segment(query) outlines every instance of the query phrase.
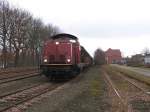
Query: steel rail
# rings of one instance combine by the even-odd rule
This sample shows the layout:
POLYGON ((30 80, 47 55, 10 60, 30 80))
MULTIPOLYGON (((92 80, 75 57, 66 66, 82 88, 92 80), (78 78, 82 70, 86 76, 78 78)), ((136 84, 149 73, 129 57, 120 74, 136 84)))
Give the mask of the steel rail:
POLYGON ((16 77, 13 78, 0 81, 0 84, 8 83, 14 81, 20 80, 32 77, 35 77, 41 75, 39 73, 35 73, 35 74, 28 75, 16 77))
MULTIPOLYGON (((12 108, 18 106, 16 105, 22 104, 35 98, 41 96, 41 95, 53 90, 60 86, 60 84, 51 84, 53 85, 49 85, 49 87, 47 87, 42 91, 41 91, 37 94, 25 99, 21 100, 17 102, 15 102, 15 104, 8 106, 0 110, 0 112, 4 112, 12 108)), ((32 89, 34 88, 29 88, 32 89)), ((35 88, 36 88, 36 87, 35 86, 35 88)), ((23 92, 23 91, 22 90, 22 92, 23 92)))
POLYGON ((37 70, 37 68, 30 68, 22 69, 24 68, 20 69, 16 69, 8 70, 4 70, 0 71, 0 74, 6 74, 13 73, 17 73, 21 72, 30 71, 37 70))
POLYGON ((112 88, 115 93, 120 100, 123 107, 121 111, 125 112, 128 111, 128 105, 127 101, 124 100, 121 95, 119 90, 115 85, 111 79, 106 72, 104 72, 103 71, 105 78, 109 84, 112 88))
MULTIPOLYGON (((150 92, 146 90, 140 86, 136 83, 132 81, 130 80, 132 79, 126 78, 128 77, 123 74, 122 76, 121 73, 118 74, 121 76, 121 77, 132 85, 134 86, 143 92, 144 94, 149 95, 150 95, 150 92)), ((136 79, 135 78, 135 80, 136 80, 136 79)))
POLYGON ((18 72, 16 75, 12 75, 11 76, 9 75, 4 76, 6 77, 1 77, 0 80, 8 79, 20 76, 23 76, 34 73, 38 73, 38 71, 32 71, 31 73, 31 71, 27 73, 22 73, 18 72), (20 75, 21 74, 23 75, 20 75))
POLYGON ((42 84, 33 84, 35 85, 31 86, 17 90, 3 95, 0 95, 0 99, 1 99, 8 96, 21 92, 22 92, 26 90, 40 86, 42 84))

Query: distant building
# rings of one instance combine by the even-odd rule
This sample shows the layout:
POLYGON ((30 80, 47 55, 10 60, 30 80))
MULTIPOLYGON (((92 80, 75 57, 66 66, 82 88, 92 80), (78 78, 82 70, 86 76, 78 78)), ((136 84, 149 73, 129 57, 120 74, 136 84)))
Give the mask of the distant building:
POLYGON ((144 58, 144 64, 149 65, 150 65, 150 54, 146 54, 144 58))
POLYGON ((113 49, 109 48, 105 53, 106 60, 107 64, 112 64, 121 63, 122 59, 121 52, 119 49, 113 49))
POLYGON ((132 60, 136 62, 136 63, 140 63, 143 64, 144 62, 144 55, 140 54, 137 54, 132 56, 132 60))
POLYGON ((122 58, 120 64, 125 65, 127 62, 127 58, 122 58))
POLYGON ((127 60, 127 65, 132 66, 140 66, 144 65, 144 60, 145 56, 141 54, 135 54, 137 55, 133 55, 130 59, 127 60))

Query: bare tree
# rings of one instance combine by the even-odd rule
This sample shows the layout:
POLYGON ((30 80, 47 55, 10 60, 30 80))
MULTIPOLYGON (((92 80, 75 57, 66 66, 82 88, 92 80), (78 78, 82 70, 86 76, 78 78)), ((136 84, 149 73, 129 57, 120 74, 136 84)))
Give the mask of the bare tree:
POLYGON ((61 32, 59 28, 55 26, 51 25, 53 24, 49 24, 44 27, 45 40, 48 39, 53 36, 61 32))
POLYGON ((19 63, 19 58, 20 58, 19 56, 25 46, 26 39, 28 38, 28 34, 27 36, 28 31, 28 27, 30 24, 31 17, 29 13, 21 10, 19 9, 14 9, 13 11, 12 28, 10 30, 12 34, 11 33, 12 38, 11 39, 14 49, 15 58, 14 63, 15 61, 15 65, 16 67, 19 63))
POLYGON ((98 48, 98 50, 97 48, 94 54, 94 63, 97 65, 102 65, 106 63, 105 57, 105 53, 102 49, 98 48))
POLYGON ((1 14, 0 19, 1 25, 0 26, 1 34, 0 38, 1 36, 1 44, 3 48, 2 49, 3 54, 2 57, 3 65, 5 69, 7 66, 7 44, 6 46, 7 42, 7 37, 9 24, 8 19, 10 17, 9 14, 10 13, 9 10, 10 12, 9 7, 9 3, 6 1, 1 1, 0 6, 0 13, 1 11, 0 16, 1 14))
POLYGON ((13 8, 9 7, 9 3, 5 0, 0 0, 0 51, 2 48, 2 55, 0 55, 0 57, 2 61, 5 68, 11 63, 14 63, 15 66, 33 65, 37 65, 39 59, 40 51, 42 45, 45 40, 50 39, 48 38, 60 32, 59 28, 50 24, 47 25, 43 24, 42 20, 40 19, 33 18, 31 14, 28 12, 24 10, 16 8, 13 8))
POLYGON ((30 50, 31 48, 32 60, 32 64, 34 65, 38 63, 39 61, 38 57, 39 53, 40 45, 42 41, 43 32, 43 28, 44 26, 41 20, 39 19, 33 19, 32 21, 32 25, 30 30, 29 45, 30 50))
POLYGON ((149 54, 150 54, 150 52, 149 47, 148 49, 147 47, 143 49, 142 54, 146 55, 149 54))

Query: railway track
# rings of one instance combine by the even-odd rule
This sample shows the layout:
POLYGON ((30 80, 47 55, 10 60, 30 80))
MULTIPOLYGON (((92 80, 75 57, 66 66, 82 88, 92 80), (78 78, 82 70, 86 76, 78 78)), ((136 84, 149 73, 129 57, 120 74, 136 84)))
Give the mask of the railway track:
POLYGON ((118 98, 120 102, 120 104, 121 104, 119 109, 117 110, 120 112, 128 112, 129 108, 128 109, 127 101, 124 99, 123 98, 120 91, 119 90, 113 82, 109 76, 106 72, 104 72, 104 76, 106 80, 105 82, 106 82, 108 86, 110 85, 115 94, 118 98))
POLYGON ((149 91, 142 87, 137 83, 132 80, 126 76, 122 75, 124 74, 117 73, 125 80, 129 82, 127 83, 129 83, 137 88, 143 93, 150 96, 150 91, 149 91))
POLYGON ((32 87, 24 89, 25 90, 21 90, 17 92, 8 94, 9 95, 5 95, 0 98, 0 112, 4 112, 8 110, 10 110, 14 107, 15 107, 20 104, 22 104, 35 98, 56 88, 60 86, 61 85, 63 84, 61 83, 54 84, 52 83, 46 83, 44 84, 36 85, 32 87))
MULTIPOLYGON (((137 101, 135 100, 138 99, 138 101, 143 101, 147 98, 150 99, 149 95, 150 97, 149 85, 145 85, 144 83, 139 81, 140 80, 132 79, 129 77, 116 71, 111 72, 107 70, 106 69, 106 73, 104 70, 104 74, 106 81, 107 79, 107 84, 110 85, 116 95, 119 99, 121 104, 122 104, 121 109, 120 111, 127 112, 131 112, 135 109, 132 107, 133 105, 131 102, 137 101), (141 99, 139 98, 143 98, 145 99, 141 99)), ((149 100, 147 100, 144 102, 149 102, 149 100)), ((143 108, 142 106, 141 108, 143 108)))
POLYGON ((32 106, 32 102, 36 102, 36 98, 37 99, 43 98, 41 97, 49 92, 53 92, 52 91, 59 87, 61 87, 66 84, 67 85, 69 83, 73 83, 81 78, 83 77, 80 74, 79 76, 74 78, 70 80, 65 80, 58 83, 54 82, 53 83, 47 82, 45 82, 42 84, 33 85, 33 86, 22 89, 20 89, 20 90, 5 94, 0 96, 0 112, 12 112, 14 109, 18 111, 19 109, 19 112, 22 110, 24 110, 24 106, 25 108, 27 103, 28 105, 30 102, 32 106))
POLYGON ((0 76, 4 74, 8 74, 17 73, 29 71, 34 71, 38 69, 36 68, 16 68, 12 69, 0 70, 0 76))
POLYGON ((23 69, 23 70, 9 71, 4 71, 1 73, 0 74, 0 80, 10 78, 16 77, 22 75, 31 73, 36 72, 40 72, 36 69, 23 69))
POLYGON ((22 88, 18 90, 16 90, 12 92, 3 94, 4 95, 0 95, 0 99, 2 99, 4 97, 14 94, 27 90, 38 86, 42 84, 34 84, 34 85, 23 88, 22 88))
POLYGON ((30 71, 32 72, 28 71, 30 72, 25 72, 21 73, 23 72, 18 72, 18 73, 14 75, 10 74, 11 75, 4 74, 3 77, 0 77, 0 80, 14 78, 15 77, 24 76, 29 74, 33 74, 39 71, 30 71))
POLYGON ((2 84, 10 82, 19 80, 27 78, 35 77, 41 75, 37 72, 33 73, 32 74, 30 73, 24 74, 19 76, 15 76, 10 78, 11 77, 0 79, 0 84, 2 84))

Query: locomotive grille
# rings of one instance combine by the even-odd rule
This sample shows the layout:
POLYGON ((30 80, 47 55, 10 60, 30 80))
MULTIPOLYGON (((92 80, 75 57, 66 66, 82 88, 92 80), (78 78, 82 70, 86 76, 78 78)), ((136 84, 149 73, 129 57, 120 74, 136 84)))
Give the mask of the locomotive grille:
POLYGON ((54 63, 55 61, 55 56, 54 55, 50 55, 49 58, 49 63, 54 63))
POLYGON ((65 63, 66 60, 65 55, 61 55, 59 56, 60 60, 60 63, 65 63))
POLYGON ((54 55, 50 55, 49 58, 49 63, 52 64, 65 64, 66 63, 66 59, 65 55, 59 55, 57 58, 57 60, 54 55))

